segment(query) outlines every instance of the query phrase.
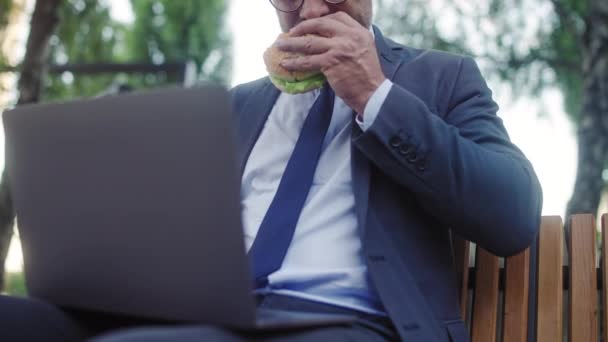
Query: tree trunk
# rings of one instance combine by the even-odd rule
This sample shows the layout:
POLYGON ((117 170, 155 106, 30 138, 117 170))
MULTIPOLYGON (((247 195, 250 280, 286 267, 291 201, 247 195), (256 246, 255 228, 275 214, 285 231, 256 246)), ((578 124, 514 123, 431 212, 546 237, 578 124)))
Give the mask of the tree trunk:
POLYGON ((581 117, 581 122, 578 132, 578 166, 574 192, 568 204, 567 215, 579 213, 589 213, 596 214, 605 183, 602 176, 602 172, 607 165, 608 157, 608 19, 608 2, 604 0, 589 0, 589 15, 586 19, 586 30, 583 39, 584 48, 583 53, 583 97, 581 117))
POLYGON ((58 9, 62 0, 38 0, 36 4, 31 20, 31 29, 26 46, 26 53, 22 65, 22 70, 18 84, 19 96, 18 104, 25 104, 39 101, 42 84, 42 79, 45 71, 48 58, 49 41, 59 21, 58 14, 58 9))
MULTIPOLYGON (((49 41, 59 21, 58 10, 61 0, 38 0, 35 6, 30 23, 30 33, 27 41, 25 54, 18 84, 19 97, 18 104, 23 104, 35 102, 39 100, 43 82, 43 77, 48 56, 49 41)), ((4 283, 4 263, 12 235, 14 214, 6 172, 3 172, 0 187, 0 290, 4 283)))

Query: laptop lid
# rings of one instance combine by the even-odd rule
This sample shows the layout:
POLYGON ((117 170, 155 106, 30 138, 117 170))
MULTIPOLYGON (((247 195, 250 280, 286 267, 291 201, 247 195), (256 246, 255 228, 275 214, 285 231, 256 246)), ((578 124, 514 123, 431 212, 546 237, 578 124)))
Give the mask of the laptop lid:
POLYGON ((65 103, 22 106, 3 114, 6 139, 6 165, 22 241, 27 286, 30 295, 64 306, 174 320, 201 321, 219 324, 253 326, 255 306, 250 291, 250 279, 241 228, 238 173, 234 156, 232 118, 228 93, 219 86, 208 86, 201 88, 160 90, 65 103))

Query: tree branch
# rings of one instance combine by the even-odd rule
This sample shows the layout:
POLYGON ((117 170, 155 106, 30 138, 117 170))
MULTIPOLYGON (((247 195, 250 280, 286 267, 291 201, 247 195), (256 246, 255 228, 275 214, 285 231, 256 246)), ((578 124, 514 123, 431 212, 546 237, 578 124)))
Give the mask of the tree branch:
POLYGON ((58 9, 62 0, 37 0, 32 16, 30 32, 26 46, 26 52, 21 69, 22 71, 18 83, 19 97, 18 104, 37 102, 40 96, 43 75, 48 57, 49 41, 59 21, 58 14, 58 9))
POLYGON ((21 66, 0 65, 0 74, 7 73, 17 73, 21 71, 21 66))
POLYGON ((578 48, 582 49, 583 47, 581 43, 582 39, 582 32, 578 29, 576 24, 575 19, 572 14, 572 10, 568 9, 562 0, 550 0, 551 3, 557 15, 559 20, 562 24, 565 30, 577 39, 575 40, 578 48))

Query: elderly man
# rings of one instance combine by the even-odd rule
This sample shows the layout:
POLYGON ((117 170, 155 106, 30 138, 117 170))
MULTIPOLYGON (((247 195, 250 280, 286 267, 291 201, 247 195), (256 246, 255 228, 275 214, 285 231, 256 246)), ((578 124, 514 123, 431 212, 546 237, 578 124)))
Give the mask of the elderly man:
MULTIPOLYGON (((282 341, 465 341, 469 339, 460 316, 451 240, 452 233, 470 240, 498 255, 511 255, 527 247, 537 234, 542 200, 540 186, 531 165, 519 149, 512 144, 496 112, 498 108, 473 59, 435 51, 425 51, 402 46, 383 37, 379 29, 371 26, 372 0, 271 0, 277 11, 282 30, 291 34, 277 43, 281 50, 298 53, 299 57, 284 60, 281 66, 292 71, 320 70, 328 80, 323 89, 296 95, 282 93, 266 78, 235 87, 233 95, 242 160, 242 204, 246 239, 258 286, 255 292, 260 307, 299 311, 347 314, 357 318, 353 324, 299 330, 247 333, 207 326, 163 326, 115 331, 98 339, 105 342, 148 341, 226 341, 257 340, 282 341)), ((74 336, 86 324, 47 306, 30 304, 23 316, 35 312, 57 326, 56 336, 74 336)))

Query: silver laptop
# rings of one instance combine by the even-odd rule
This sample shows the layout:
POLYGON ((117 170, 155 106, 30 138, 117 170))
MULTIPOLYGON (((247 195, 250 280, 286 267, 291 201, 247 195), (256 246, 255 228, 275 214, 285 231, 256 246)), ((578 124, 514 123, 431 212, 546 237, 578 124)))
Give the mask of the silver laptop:
POLYGON ((243 329, 301 327, 352 322, 353 317, 257 310, 253 297, 241 223, 239 183, 233 140, 233 127, 229 96, 225 89, 217 86, 207 86, 201 88, 160 90, 65 103, 36 105, 18 107, 3 114, 6 142, 6 166, 23 246, 26 281, 29 294, 60 306, 168 320, 216 324, 243 329))

